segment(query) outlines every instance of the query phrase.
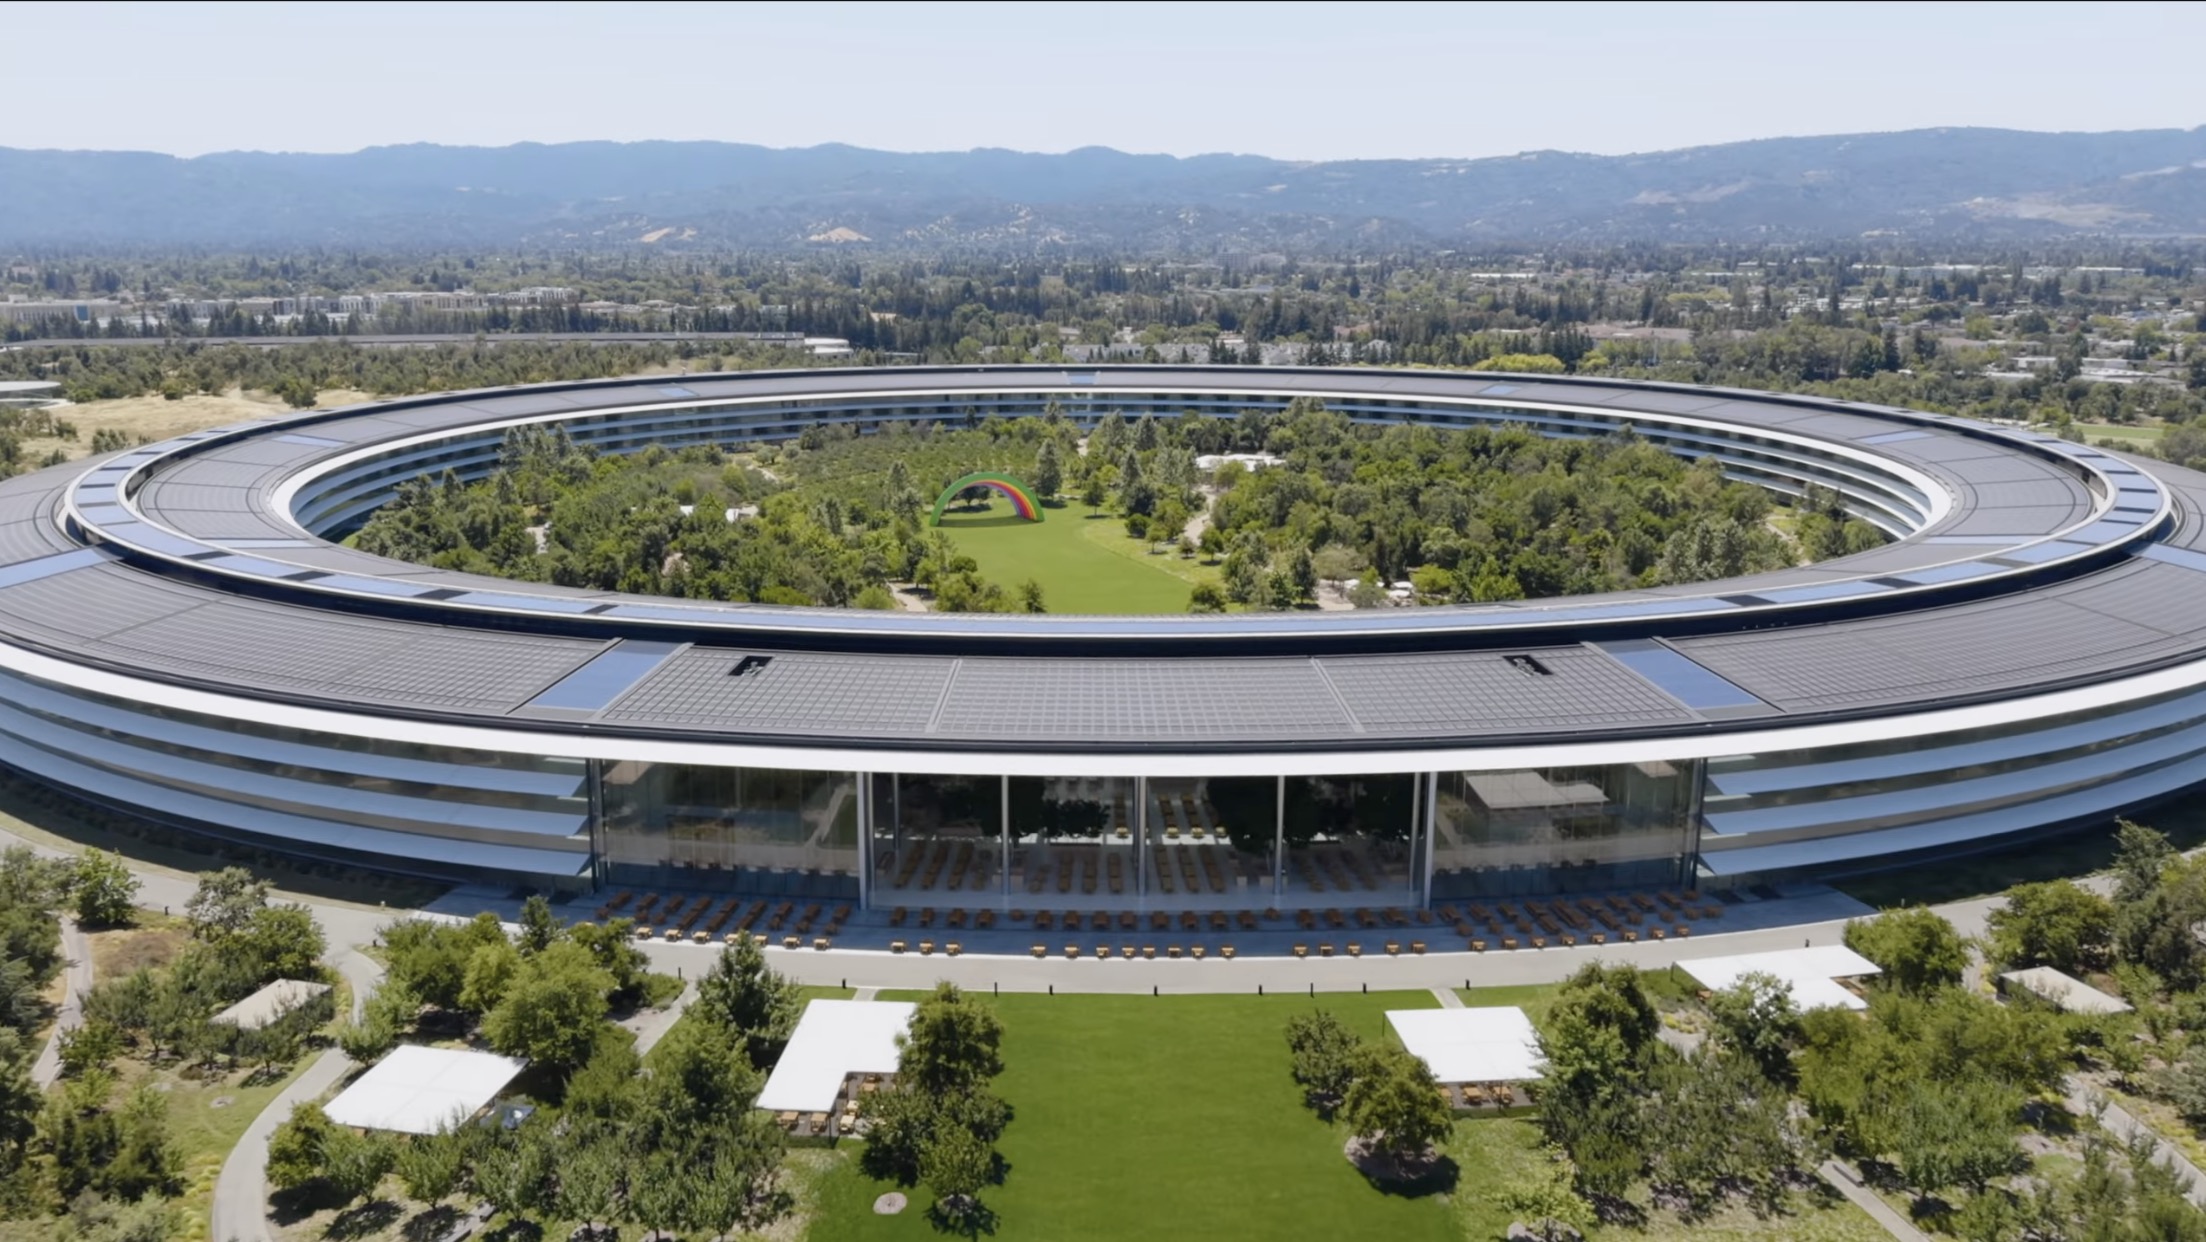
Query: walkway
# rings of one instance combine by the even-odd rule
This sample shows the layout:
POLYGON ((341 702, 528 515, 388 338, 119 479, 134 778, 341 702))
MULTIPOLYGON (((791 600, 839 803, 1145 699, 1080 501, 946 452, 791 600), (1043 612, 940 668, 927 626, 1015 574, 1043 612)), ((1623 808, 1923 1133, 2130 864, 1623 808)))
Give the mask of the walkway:
POLYGON ((2070 1110, 2085 1117, 2096 1116, 2100 1126, 2125 1145, 2144 1135, 2153 1144, 2155 1160, 2176 1171, 2185 1186, 2187 1198, 2195 1205, 2206 1208, 2206 1175, 2177 1148, 2146 1124, 2072 1074, 2065 1081, 2065 1102, 2070 1110))
POLYGON ((1911 1222, 1863 1184, 1850 1167, 1834 1159, 1824 1162, 1818 1169, 1819 1175, 1842 1195, 1866 1213, 1899 1242, 1932 1242, 1928 1235, 1914 1227, 1911 1222))
POLYGON ((94 965, 89 943, 73 916, 64 913, 60 918, 60 953, 65 964, 64 991, 52 1033, 33 1065, 31 1075, 34 1086, 42 1091, 57 1082, 61 1068, 59 1056, 62 1036, 82 1024, 82 1002, 94 985, 94 965))
MULTIPOLYGON (((211 1209, 211 1237, 217 1242, 270 1242, 273 1236, 267 1217, 269 1195, 265 1170, 271 1136, 300 1103, 319 1099, 349 1075, 356 1065, 340 1048, 332 1046, 286 1087, 255 1118, 226 1157, 215 1186, 211 1209)), ((381 981, 382 967, 349 944, 333 945, 327 954, 332 965, 345 977, 352 991, 351 1018, 357 1022, 363 1014, 367 997, 381 981)))

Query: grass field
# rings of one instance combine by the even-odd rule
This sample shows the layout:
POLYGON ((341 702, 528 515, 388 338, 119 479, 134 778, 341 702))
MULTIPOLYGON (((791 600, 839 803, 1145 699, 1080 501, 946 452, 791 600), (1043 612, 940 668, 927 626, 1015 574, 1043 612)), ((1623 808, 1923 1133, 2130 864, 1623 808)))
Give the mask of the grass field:
MULTIPOLYGON (((1430 993, 1304 997, 1007 996, 993 1002, 1005 1022, 1003 1093, 1017 1113, 999 1148, 1011 1167, 1006 1182, 983 1198, 1000 1219, 999 1236, 1113 1240, 1150 1237, 1459 1239, 1464 1236, 1444 1196, 1408 1198, 1380 1193, 1363 1180, 1340 1154, 1345 1135, 1304 1109, 1291 1079, 1282 1031, 1289 1017, 1316 1004, 1333 1010, 1366 1038, 1385 1038, 1384 1010, 1434 1006, 1430 993)), ((850 1147, 818 1180, 810 1240, 933 1238, 924 1186, 899 1216, 876 1216, 870 1206, 889 1186, 863 1177, 850 1147)), ((1478 1170, 1465 1169, 1465 1189, 1477 1181, 1478 1170)))
MULTIPOLYGON (((1282 1031, 1288 1018, 1315 1005, 1331 1009, 1366 1039, 1392 1041, 1383 1012, 1434 1005, 1430 992, 1272 997, 1007 996, 992 1001, 1005 1024, 1005 1072, 997 1085, 1016 1113, 999 1147, 1011 1171, 983 1200, 996 1215, 996 1236, 1095 1239, 1166 1237, 1443 1239, 1484 1242, 1504 1237, 1512 1218, 1496 1201, 1497 1190, 1536 1176, 1547 1157, 1537 1125, 1523 1116, 1459 1121, 1447 1148, 1458 1170, 1454 1187, 1414 1197, 1378 1191, 1342 1158, 1345 1127, 1324 1123, 1304 1107, 1291 1080, 1282 1031)), ((1763 1219, 1735 1203, 1690 1223, 1665 1210, 1648 1210, 1637 1227, 1600 1226, 1593 1242, 1683 1242, 1687 1239, 1877 1242, 1885 1236, 1874 1222, 1829 1191, 1814 1189, 1793 1194, 1778 1215, 1763 1219)), ((858 1172, 856 1143, 833 1153, 793 1153, 790 1172, 812 1242, 934 1238, 925 1186, 909 1191, 910 1205, 894 1217, 874 1215, 871 1204, 890 1187, 858 1172)), ((1544 985, 1461 990, 1467 1005, 1520 1005, 1536 1015, 1552 1004, 1557 988, 1544 985)))
POLYGON ((1013 515, 1007 502, 998 502, 985 511, 946 514, 939 528, 979 564, 980 575, 1012 592, 1029 578, 1041 584, 1048 612, 1068 614, 1185 613, 1191 584, 1164 566, 1177 558, 1146 555, 1136 541, 1125 539, 1122 524, 1110 517, 1089 517, 1084 508, 1075 506, 1047 509, 1043 522, 1026 522, 1013 515))

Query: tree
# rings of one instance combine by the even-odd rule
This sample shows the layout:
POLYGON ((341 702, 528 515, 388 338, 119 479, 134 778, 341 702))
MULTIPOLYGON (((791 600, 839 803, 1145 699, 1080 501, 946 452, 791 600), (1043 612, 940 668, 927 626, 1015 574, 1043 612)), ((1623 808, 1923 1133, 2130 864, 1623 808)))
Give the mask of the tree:
POLYGON ((1285 1034, 1292 1058, 1292 1074, 1297 1084, 1303 1088, 1306 1102, 1327 1117, 1344 1102, 1363 1053, 1363 1042, 1330 1010, 1318 1010, 1289 1019, 1285 1034))
POLYGON ((2119 818, 2116 832, 2117 850, 2110 869, 2117 880, 2113 899, 2118 907, 2144 900, 2157 885, 2168 866, 2179 854, 2166 835, 2152 828, 2119 818))
POLYGON ((321 1181, 345 1204, 373 1197, 383 1178, 391 1172, 396 1158, 395 1145, 390 1138, 380 1133, 356 1131, 345 1127, 333 1127, 323 1138, 321 1149, 321 1181))
POLYGON ((1342 1109, 1353 1131, 1373 1150, 1405 1163, 1425 1160, 1450 1131, 1453 1117, 1426 1063, 1403 1050, 1386 1045, 1366 1049, 1342 1109))
POLYGON ((581 947, 562 941, 520 963, 498 1005, 483 1018, 482 1032, 493 1048, 506 1055, 521 1056, 559 1073, 567 1072, 587 1061, 606 1013, 613 980, 581 947))
POLYGON ((78 855, 74 861, 71 888, 76 916, 81 923, 92 926, 120 926, 131 921, 139 882, 117 854, 93 849, 78 855))
POLYGON ((1227 609, 1228 601, 1224 592, 1214 582, 1198 582, 1191 590, 1189 608, 1190 613, 1224 613, 1227 609))
POLYGON ((1844 932, 1844 944, 1881 967, 1883 981, 1903 991, 1918 994, 1960 984, 1969 960, 1968 943, 1948 921, 1925 907, 1915 906, 1885 912, 1873 918, 1849 921, 1844 932))
POLYGON ((991 1147, 968 1129, 960 1126, 947 1126, 936 1129, 919 1153, 919 1179, 935 1190, 935 1213, 951 1221, 961 1221, 972 1215, 979 1206, 978 1195, 993 1177, 995 1154, 991 1147))
POLYGON ((1790 1052, 1800 1033, 1800 1012, 1787 983, 1761 972, 1749 972, 1730 986, 1713 992, 1706 1003, 1718 1038, 1725 1047, 1754 1065, 1770 1083, 1791 1082, 1790 1052))
POLYGON ((1990 1082, 1929 1080, 1916 1082, 1897 1103, 1897 1126, 1893 1154, 1903 1181, 1919 1195, 1929 1195, 1960 1184, 1980 1193, 1991 1179, 2015 1172, 2020 1156, 2013 1137, 2020 1101, 2010 1089, 1990 1082))
POLYGON ((269 885, 241 867, 231 867, 202 875, 193 896, 186 905, 186 915, 195 938, 208 940, 243 931, 251 923, 253 916, 267 905, 269 885))
POLYGON ((297 1105, 289 1117, 276 1128, 269 1138, 266 1171, 269 1182, 280 1189, 296 1189, 320 1176, 323 1168, 323 1153, 326 1139, 336 1129, 319 1103, 308 1101, 297 1105))
POLYGON ((1029 578, 1019 586, 1019 611, 1030 614, 1042 614, 1047 612, 1043 587, 1037 580, 1029 578))
POLYGON ((1492 1195, 1499 1208, 1519 1219, 1540 1242, 1558 1242, 1578 1236, 1594 1224, 1593 1210, 1574 1190, 1575 1172, 1566 1153, 1550 1146, 1547 1158, 1534 1173, 1511 1180, 1492 1195))
MULTIPOLYGON (((399 1178, 408 1198, 420 1203, 435 1204, 457 1192, 466 1172, 467 1154, 463 1139, 454 1131, 442 1131, 435 1134, 415 1136, 397 1144, 393 1153, 392 1170, 399 1178)), ((570 1165, 562 1164, 562 1180, 568 1176, 570 1165)))
POLYGON ((522 955, 531 955, 540 952, 562 936, 562 925, 547 899, 540 894, 531 894, 524 902, 520 914, 520 928, 515 947, 522 955))
POLYGON ((751 1064, 762 1070, 773 1067, 803 1011, 799 987, 766 964, 760 939, 746 935, 722 949, 711 970, 700 978, 692 1012, 724 1030, 743 1049, 751 1064))
POLYGON ((1034 470, 1033 486, 1042 499, 1054 498, 1063 486, 1063 470, 1057 443, 1054 439, 1044 440, 1037 454, 1034 470))
POLYGON ((234 951, 246 970, 253 974, 255 986, 281 978, 313 980, 321 974, 320 960, 326 946, 326 936, 308 908, 301 904, 287 903, 265 906, 252 912, 241 934, 233 936, 234 951))
POLYGON ((1081 502, 1090 510, 1091 516, 1104 504, 1107 498, 1107 487, 1099 471, 1090 471, 1083 485, 1080 498, 1081 502))
POLYGON ((468 960, 459 1000, 461 1007, 480 1015, 494 1009, 503 998, 523 960, 521 951, 506 941, 500 940, 477 947, 468 960))
POLYGON ((2104 961, 2113 933, 2114 909, 2111 903, 2066 879, 2045 882, 2017 885, 2008 891, 2005 904, 1988 915, 1990 956, 2010 969, 2043 965, 2074 973, 2104 961))
POLYGON ((943 1096, 983 1089, 1003 1068, 1000 1052, 1002 1022, 992 1009, 950 983, 941 982, 933 993, 919 1003, 906 1033, 897 1037, 900 1050, 898 1079, 929 1095, 943 1096))

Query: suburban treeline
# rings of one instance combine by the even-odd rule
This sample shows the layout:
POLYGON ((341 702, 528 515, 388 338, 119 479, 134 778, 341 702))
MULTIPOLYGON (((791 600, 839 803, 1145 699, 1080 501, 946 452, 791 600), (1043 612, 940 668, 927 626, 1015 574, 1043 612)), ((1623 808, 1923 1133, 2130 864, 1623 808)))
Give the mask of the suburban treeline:
POLYGON ((727 454, 717 446, 654 447, 627 457, 598 456, 557 429, 519 428, 509 434, 497 471, 481 481, 412 480, 357 533, 356 547, 384 556, 562 585, 718 600, 875 608, 895 607, 891 584, 915 584, 943 611, 1042 611, 1047 603, 1032 584, 990 583, 929 518, 939 492, 970 470, 1009 471, 1058 504, 1109 510, 1162 554, 1204 558, 1220 566, 1223 588, 1198 584, 1190 602, 1197 610, 1304 607, 1328 581, 1360 607, 1389 603, 1384 584, 1406 579, 1423 602, 1502 601, 1726 577, 1874 547, 1884 536, 1818 493, 1787 509, 1788 538, 1773 525, 1771 495, 1626 435, 1588 441, 1547 440, 1525 429, 1368 428, 1305 399, 1278 415, 1105 418, 1086 433, 1057 409, 1040 418, 974 421, 970 427, 887 425, 868 435, 846 426, 815 427, 793 442, 727 454))

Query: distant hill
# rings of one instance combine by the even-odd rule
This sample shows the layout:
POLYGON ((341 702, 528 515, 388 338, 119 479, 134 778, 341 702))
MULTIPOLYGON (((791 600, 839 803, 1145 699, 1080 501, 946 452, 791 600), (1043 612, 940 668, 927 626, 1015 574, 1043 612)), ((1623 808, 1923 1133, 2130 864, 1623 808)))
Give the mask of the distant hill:
POLYGON ((2079 233, 2206 236, 2206 126, 2201 128, 2070 135, 1967 128, 1766 140, 1618 157, 1542 151, 1500 158, 1294 162, 1231 154, 1180 158, 1088 148, 1051 156, 995 150, 910 155, 838 145, 786 150, 727 143, 581 143, 483 148, 406 145, 335 155, 228 153, 185 159, 145 153, 0 150, 0 245, 499 245, 545 243, 726 247, 1115 247, 1199 251, 1295 246, 1345 249, 1575 240, 1818 240, 1881 232, 1924 238, 2024 238, 2079 233))

